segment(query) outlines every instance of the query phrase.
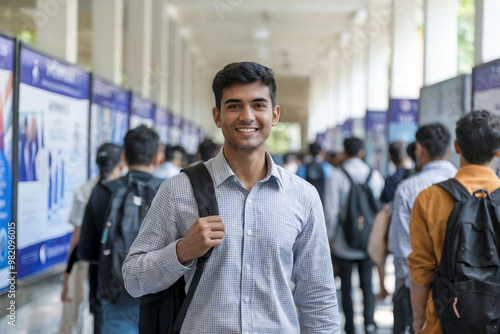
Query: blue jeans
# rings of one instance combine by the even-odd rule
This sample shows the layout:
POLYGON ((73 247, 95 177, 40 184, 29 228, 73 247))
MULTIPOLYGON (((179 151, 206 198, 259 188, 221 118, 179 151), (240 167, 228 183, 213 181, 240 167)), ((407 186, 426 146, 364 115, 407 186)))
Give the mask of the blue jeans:
POLYGON ((101 330, 102 334, 138 334, 139 310, 139 303, 137 302, 126 304, 114 304, 106 300, 102 300, 102 326, 101 330))

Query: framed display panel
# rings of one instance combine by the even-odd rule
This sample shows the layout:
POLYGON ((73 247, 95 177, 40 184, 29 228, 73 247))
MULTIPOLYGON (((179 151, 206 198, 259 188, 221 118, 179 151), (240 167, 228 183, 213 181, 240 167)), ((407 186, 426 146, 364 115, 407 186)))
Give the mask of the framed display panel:
POLYGON ((155 117, 154 113, 155 107, 154 103, 146 99, 142 98, 137 95, 132 93, 130 100, 130 109, 129 128, 132 129, 142 125, 152 128, 154 128, 155 122, 155 117))
POLYGON ((472 110, 480 110, 480 109, 500 111, 500 59, 499 59, 473 68, 472 77, 472 110))
POLYGON ((418 128, 418 119, 419 101, 410 99, 389 99, 389 109, 387 114, 388 120, 388 143, 401 140, 407 143, 413 142, 415 139, 415 134, 418 128))
POLYGON ((388 171, 388 154, 387 131, 387 112, 383 111, 367 111, 365 121, 365 134, 366 132, 365 149, 366 153, 365 158, 366 163, 372 167, 380 171, 383 175, 387 175, 388 171))
POLYGON ((15 61, 16 39, 8 35, 0 33, 0 293, 6 292, 9 285, 9 279, 12 274, 16 272, 16 224, 13 215, 13 207, 14 203, 13 198, 14 182, 14 160, 17 155, 14 151, 14 125, 15 81, 15 69, 16 65, 15 61))
MULTIPOLYGON (((469 98, 471 90, 470 75, 462 75, 436 84, 424 87, 420 90, 419 113, 419 126, 435 122, 439 122, 445 125, 451 133, 451 144, 456 139, 455 130, 456 122, 467 112, 470 104, 469 98)), ((459 165, 459 157, 451 146, 450 160, 458 169, 459 165)))
POLYGON ((129 127, 129 113, 130 93, 127 91, 103 79, 92 75, 91 94, 90 121, 90 176, 93 177, 99 174, 98 168, 95 162, 98 148, 104 143, 114 143, 119 145, 123 145, 124 137, 129 127))
POLYGON ((169 136, 168 138, 171 119, 169 116, 168 110, 164 108, 156 107, 155 110, 155 129, 158 133, 160 138, 160 142, 166 144, 169 142, 169 136))
POLYGON ((19 42, 18 49, 19 76, 18 89, 18 153, 17 224, 19 253, 18 260, 18 275, 20 279, 45 271, 58 264, 65 262, 71 234, 74 228, 69 222, 74 190, 84 184, 88 180, 89 123, 90 75, 84 69, 40 52, 25 44, 19 42))

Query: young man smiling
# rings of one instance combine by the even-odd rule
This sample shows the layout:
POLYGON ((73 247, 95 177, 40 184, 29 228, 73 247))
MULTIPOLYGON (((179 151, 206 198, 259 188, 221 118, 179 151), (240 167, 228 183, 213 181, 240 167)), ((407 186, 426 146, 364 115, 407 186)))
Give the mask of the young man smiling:
POLYGON ((318 194, 310 184, 276 165, 265 149, 265 143, 273 127, 279 121, 280 109, 276 102, 276 87, 273 72, 268 68, 255 63, 231 63, 217 73, 213 83, 216 105, 213 109, 214 123, 221 129, 225 139, 223 148, 215 158, 205 163, 213 179, 220 215, 199 218, 195 199, 187 177, 183 172, 163 184, 154 200, 137 238, 131 248, 123 268, 126 287, 131 294, 136 297, 166 289, 184 275, 188 288, 196 268, 194 261, 214 246, 213 252, 207 263, 182 327, 183 333, 339 333, 339 320, 335 287, 323 212, 318 194), (289 283, 294 282, 294 290, 289 283))

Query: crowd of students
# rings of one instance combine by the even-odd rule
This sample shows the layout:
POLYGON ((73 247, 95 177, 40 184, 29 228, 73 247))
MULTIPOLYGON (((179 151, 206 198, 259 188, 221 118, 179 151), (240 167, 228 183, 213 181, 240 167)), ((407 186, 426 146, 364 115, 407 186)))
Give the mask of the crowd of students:
MULTIPOLYGON (((74 308, 66 307, 60 332, 69 333, 77 324, 78 302, 74 296, 83 294, 85 265, 80 260, 90 262, 90 308, 94 316, 94 333, 138 333, 143 315, 138 299, 172 289, 178 280, 186 284, 186 292, 193 283, 196 291, 183 316, 182 333, 341 333, 333 268, 341 283, 341 304, 345 319, 345 333, 355 333, 351 279, 353 268, 357 269, 363 294, 363 312, 365 333, 376 333, 377 326, 374 320, 375 299, 388 297, 384 281, 385 257, 393 252, 396 277, 394 300, 394 333, 441 333, 440 317, 449 310, 458 316, 445 324, 459 328, 482 328, 484 321, 493 334, 500 323, 497 311, 476 321, 470 321, 471 308, 483 305, 466 305, 458 287, 451 301, 438 300, 445 305, 435 313, 431 289, 442 256, 448 218, 457 201, 442 182, 454 177, 469 195, 481 190, 485 196, 473 195, 470 200, 498 201, 493 191, 500 187, 500 181, 493 170, 494 159, 500 157, 500 116, 497 112, 473 111, 460 119, 456 129, 449 129, 438 123, 423 125, 417 130, 415 143, 394 142, 387 148, 396 171, 386 178, 365 163, 363 140, 353 137, 344 139, 344 152, 324 154, 317 143, 310 144, 310 153, 299 160, 299 154, 285 154, 282 166, 276 165, 264 146, 271 130, 279 122, 280 109, 276 101, 276 87, 272 70, 259 64, 245 62, 230 64, 216 74, 213 85, 216 106, 212 110, 215 124, 225 137, 222 148, 207 140, 201 144, 196 162, 204 162, 214 184, 206 195, 217 197, 219 215, 200 217, 198 209, 199 202, 185 173, 180 172, 188 163, 182 148, 159 144, 157 133, 143 126, 128 131, 123 148, 110 144, 102 145, 96 157, 101 174, 77 190, 71 221, 75 228, 71 243, 71 254, 61 299, 74 308), (374 263, 380 274, 380 291, 376 297, 372 290, 372 271, 374 263), (453 145, 460 158, 459 171, 447 160, 453 145), (119 243, 125 242, 126 248, 117 268, 113 261, 119 243), (211 254, 202 270, 203 276, 197 276, 199 259, 210 250, 211 254), (457 142, 451 143, 450 130, 456 131, 457 142), (128 229, 136 219, 139 223, 136 229, 128 229), (129 171, 122 177, 124 166, 129 171)), ((490 244, 488 268, 497 268, 487 274, 488 282, 478 281, 483 285, 500 278, 499 250, 490 244)), ((492 235, 478 237, 498 242, 500 227, 494 210, 492 235)), ((481 249, 467 237, 460 249, 474 253, 481 249)), ((159 309, 157 319, 171 319, 159 309)), ((160 324, 171 331, 173 323, 160 324)))

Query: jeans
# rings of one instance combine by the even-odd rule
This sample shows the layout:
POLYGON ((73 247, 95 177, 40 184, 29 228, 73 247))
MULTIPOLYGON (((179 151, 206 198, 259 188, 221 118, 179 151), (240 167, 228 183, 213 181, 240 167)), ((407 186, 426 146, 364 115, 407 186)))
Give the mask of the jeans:
POLYGON ((374 320, 375 298, 372 289, 372 270, 373 264, 370 259, 358 260, 351 260, 336 258, 336 263, 337 261, 341 283, 342 305, 346 321, 345 324, 345 330, 346 334, 355 334, 353 306, 351 292, 352 284, 351 286, 352 269, 354 264, 357 264, 360 281, 360 287, 363 293, 363 299, 364 307, 363 311, 365 328, 370 325, 374 325, 374 320))
POLYGON ((139 303, 137 302, 126 304, 114 304, 106 300, 102 300, 102 325, 101 330, 103 334, 138 334, 139 310, 139 303))
POLYGON ((410 290, 405 284, 405 279, 399 279, 399 277, 396 281, 396 287, 393 299, 394 307, 394 323, 393 334, 402 334, 413 333, 413 320, 411 304, 410 295, 410 290))

